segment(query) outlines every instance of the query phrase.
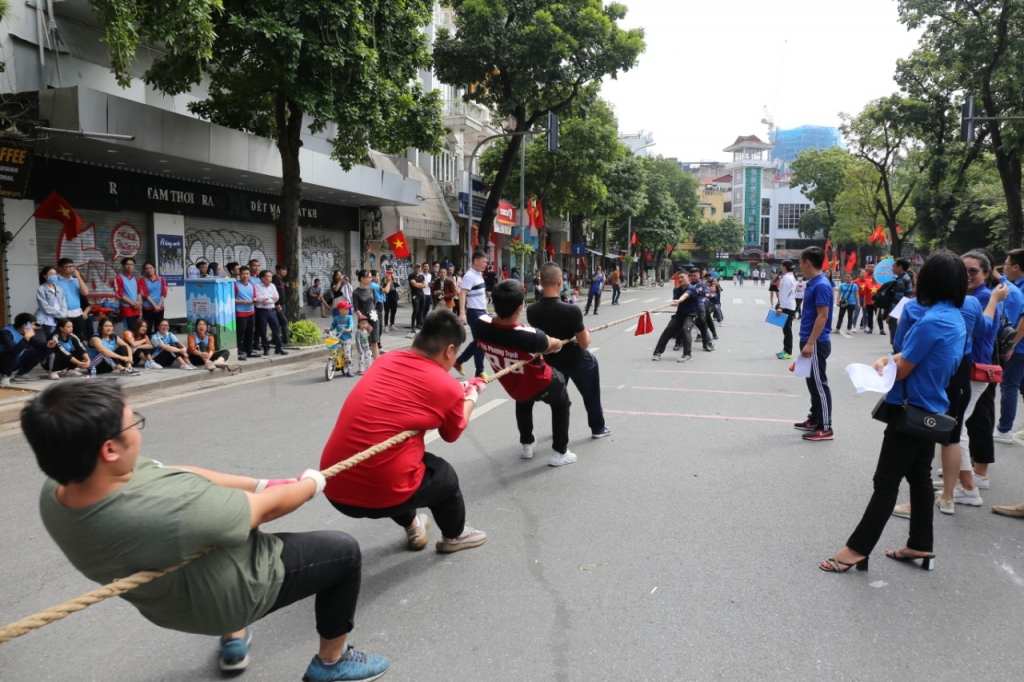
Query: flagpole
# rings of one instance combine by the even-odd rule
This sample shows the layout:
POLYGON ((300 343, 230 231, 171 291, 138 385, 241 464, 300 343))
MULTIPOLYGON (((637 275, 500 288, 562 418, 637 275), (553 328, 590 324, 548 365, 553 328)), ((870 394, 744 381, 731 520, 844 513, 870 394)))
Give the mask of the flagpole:
POLYGON ((12 237, 10 241, 3 243, 3 248, 6 249, 9 244, 13 243, 13 242, 21 232, 34 217, 34 213, 28 217, 17 231, 12 237))

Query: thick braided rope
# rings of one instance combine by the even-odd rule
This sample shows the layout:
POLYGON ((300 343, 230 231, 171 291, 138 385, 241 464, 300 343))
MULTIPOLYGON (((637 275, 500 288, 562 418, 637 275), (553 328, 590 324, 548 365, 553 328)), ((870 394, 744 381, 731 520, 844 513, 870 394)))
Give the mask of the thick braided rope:
MULTIPOLYGON (((118 596, 182 568, 214 549, 209 547, 189 557, 177 565, 165 569, 139 572, 95 589, 80 596, 32 615, 0 628, 0 645, 7 642, 112 597, 118 596)), ((358 453, 320 472, 329 479, 377 454, 418 434, 417 430, 404 431, 381 443, 358 453)), ((540 355, 511 365, 488 377, 484 382, 491 383, 527 365, 540 355)), ((650 311, 643 312, 613 321, 590 330, 591 333, 629 322, 645 315, 650 311)), ((658 310, 672 304, 666 304, 652 310, 658 310)), ((562 342, 571 343, 571 339, 562 342)))

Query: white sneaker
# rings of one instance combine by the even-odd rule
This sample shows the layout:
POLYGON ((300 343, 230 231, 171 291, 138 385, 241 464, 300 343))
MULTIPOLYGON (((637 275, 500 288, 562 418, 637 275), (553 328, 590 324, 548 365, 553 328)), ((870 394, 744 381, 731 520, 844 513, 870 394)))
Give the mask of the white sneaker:
POLYGON ((59 379, 59 375, 55 372, 50 371, 52 372, 47 373, 46 377, 51 380, 57 380, 59 379))
POLYGON ((997 443, 1010 444, 1014 443, 1014 437, 1017 434, 1012 434, 1008 432, 1004 433, 996 429, 993 433, 993 441, 997 443))
POLYGON ((530 443, 531 444, 522 444, 521 459, 532 459, 534 455, 534 444, 530 443))
POLYGON ((949 515, 955 515, 955 500, 945 500, 940 496, 936 496, 936 505, 941 513, 949 515))
POLYGON ((577 461, 577 455, 568 450, 563 454, 556 453, 551 458, 548 466, 557 467, 573 463, 577 461))
POLYGON ((956 504, 961 504, 978 507, 983 504, 979 489, 975 488, 969 491, 964 489, 958 481, 954 488, 954 497, 953 499, 956 504))
POLYGON ((856 328, 853 329, 849 331, 851 332, 849 333, 853 334, 857 333, 860 331, 856 328))
POLYGON ((10 386, 11 380, 10 376, 0 376, 0 386, 5 388, 10 386))
POLYGON ((1024 445, 1024 430, 1016 432, 1012 433, 1012 441, 1019 445, 1024 445))
POLYGON ((972 472, 975 484, 978 489, 986 490, 990 489, 990 477, 986 476, 980 476, 972 472))
POLYGON ((197 368, 191 365, 183 365, 182 364, 181 369, 187 371, 193 371, 197 368))

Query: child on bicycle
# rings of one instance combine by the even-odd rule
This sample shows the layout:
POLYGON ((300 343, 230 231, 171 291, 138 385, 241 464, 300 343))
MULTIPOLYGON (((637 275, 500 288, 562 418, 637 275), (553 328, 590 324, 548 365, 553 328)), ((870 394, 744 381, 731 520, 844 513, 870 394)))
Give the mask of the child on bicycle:
POLYGON ((343 376, 351 378, 355 376, 352 372, 352 362, 354 321, 350 311, 350 304, 346 301, 340 298, 335 309, 331 326, 326 330, 328 333, 333 332, 337 334, 341 343, 345 358, 343 370, 343 376))

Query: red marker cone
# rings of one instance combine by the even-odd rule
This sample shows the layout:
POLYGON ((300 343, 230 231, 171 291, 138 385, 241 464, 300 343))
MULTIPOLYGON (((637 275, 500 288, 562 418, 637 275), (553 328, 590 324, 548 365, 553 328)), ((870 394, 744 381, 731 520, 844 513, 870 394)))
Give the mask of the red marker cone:
POLYGON ((652 333, 654 329, 649 311, 644 311, 642 316, 638 320, 638 324, 635 333, 636 336, 652 333))

